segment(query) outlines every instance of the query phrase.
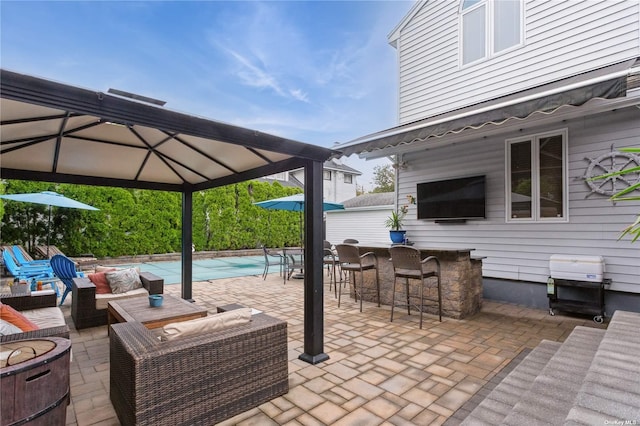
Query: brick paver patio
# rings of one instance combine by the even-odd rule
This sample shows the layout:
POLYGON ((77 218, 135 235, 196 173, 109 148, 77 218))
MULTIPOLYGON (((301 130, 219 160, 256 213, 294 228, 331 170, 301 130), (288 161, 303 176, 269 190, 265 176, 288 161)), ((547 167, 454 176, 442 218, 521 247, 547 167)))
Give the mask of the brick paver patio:
MULTIPOLYGON (((551 317, 546 310, 536 310, 514 305, 485 301, 481 313, 464 320, 443 319, 441 324, 434 316, 426 315, 423 330, 418 327, 418 315, 404 316, 397 309, 393 324, 389 322, 390 309, 366 302, 362 313, 353 299, 343 298, 341 308, 337 309, 337 301, 325 284, 325 352, 331 357, 328 361, 314 366, 297 359, 303 349, 303 285, 301 280, 290 280, 284 286, 278 274, 271 274, 266 281, 254 276, 193 283, 194 300, 214 314, 218 305, 238 303, 258 309, 288 322, 290 392, 285 395, 226 421, 223 425, 441 425, 525 348, 534 348, 542 339, 563 341, 577 325, 600 327, 589 320, 558 315, 551 317)), ((70 316, 70 300, 63 307, 71 332, 73 359, 71 366, 71 402, 67 416, 67 425, 119 425, 109 398, 109 345, 106 326, 76 331, 70 316)), ((165 293, 180 296, 179 285, 165 286, 165 293)))

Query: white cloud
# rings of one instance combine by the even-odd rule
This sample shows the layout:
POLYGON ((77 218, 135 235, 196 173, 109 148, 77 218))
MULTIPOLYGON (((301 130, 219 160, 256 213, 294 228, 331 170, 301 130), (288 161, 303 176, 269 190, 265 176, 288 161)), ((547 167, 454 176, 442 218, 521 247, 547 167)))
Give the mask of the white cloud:
POLYGON ((264 70, 255 65, 245 57, 238 53, 230 49, 225 49, 237 62, 241 66, 237 72, 237 75, 243 82, 245 84, 252 87, 265 88, 270 88, 276 93, 281 96, 287 96, 274 77, 264 70))
POLYGON ((294 89, 289 92, 293 98, 304 102, 309 102, 308 95, 305 91, 304 93, 301 89, 294 89))

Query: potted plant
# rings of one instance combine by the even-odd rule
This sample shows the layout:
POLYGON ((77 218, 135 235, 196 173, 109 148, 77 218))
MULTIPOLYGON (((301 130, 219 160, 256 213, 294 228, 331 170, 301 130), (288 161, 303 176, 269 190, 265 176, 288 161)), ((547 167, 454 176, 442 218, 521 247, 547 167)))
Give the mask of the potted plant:
MULTIPOLYGON (((392 211, 390 216, 386 219, 385 224, 386 227, 390 228, 390 238, 393 243, 397 244, 406 242, 406 230, 402 229, 403 225, 403 221, 407 213, 410 205, 406 204, 399 207, 396 211, 392 211)), ((411 195, 407 195, 407 199, 410 204, 415 204, 415 198, 411 195)))

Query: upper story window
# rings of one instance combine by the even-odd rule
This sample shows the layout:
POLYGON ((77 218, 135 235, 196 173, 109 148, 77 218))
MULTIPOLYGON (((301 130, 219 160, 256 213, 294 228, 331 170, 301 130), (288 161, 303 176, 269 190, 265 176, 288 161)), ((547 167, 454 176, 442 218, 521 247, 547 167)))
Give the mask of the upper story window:
POLYGON ((352 184, 353 182, 353 175, 351 174, 344 174, 344 183, 348 184, 352 184))
POLYGON ((507 221, 566 221, 568 205, 567 198, 567 130, 559 130, 542 134, 532 135, 516 139, 507 140, 506 168, 507 172, 506 181, 506 197, 507 221))
POLYGON ((331 181, 332 179, 332 174, 330 170, 324 170, 323 172, 323 176, 324 180, 331 181))
POLYGON ((512 47, 521 44, 522 36, 522 0, 462 0, 460 9, 461 21, 461 60, 463 65, 487 58, 512 47))

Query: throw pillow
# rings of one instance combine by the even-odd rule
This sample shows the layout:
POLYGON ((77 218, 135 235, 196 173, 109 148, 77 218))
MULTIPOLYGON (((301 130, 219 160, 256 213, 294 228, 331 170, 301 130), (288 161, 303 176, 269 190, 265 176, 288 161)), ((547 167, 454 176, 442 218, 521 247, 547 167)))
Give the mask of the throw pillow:
POLYGON ((9 322, 4 320, 0 319, 0 336, 4 336, 14 334, 21 333, 22 331, 21 329, 9 322))
POLYGON ((22 332, 37 330, 39 329, 38 326, 12 307, 3 303, 0 307, 0 319, 8 322, 19 328, 22 332))
POLYGON ((96 287, 96 294, 111 294, 112 292, 111 288, 107 280, 106 276, 106 272, 98 272, 100 273, 88 274, 89 279, 96 287))
POLYGON ((124 293, 131 290, 137 289, 143 287, 138 273, 135 268, 127 268, 129 269, 118 270, 104 273, 111 289, 112 293, 117 294, 124 293))
POLYGON ((215 331, 221 330, 240 325, 249 323, 251 319, 251 308, 242 308, 193 320, 168 324, 163 327, 163 337, 167 340, 171 340, 180 337, 203 333, 209 333, 215 331))

